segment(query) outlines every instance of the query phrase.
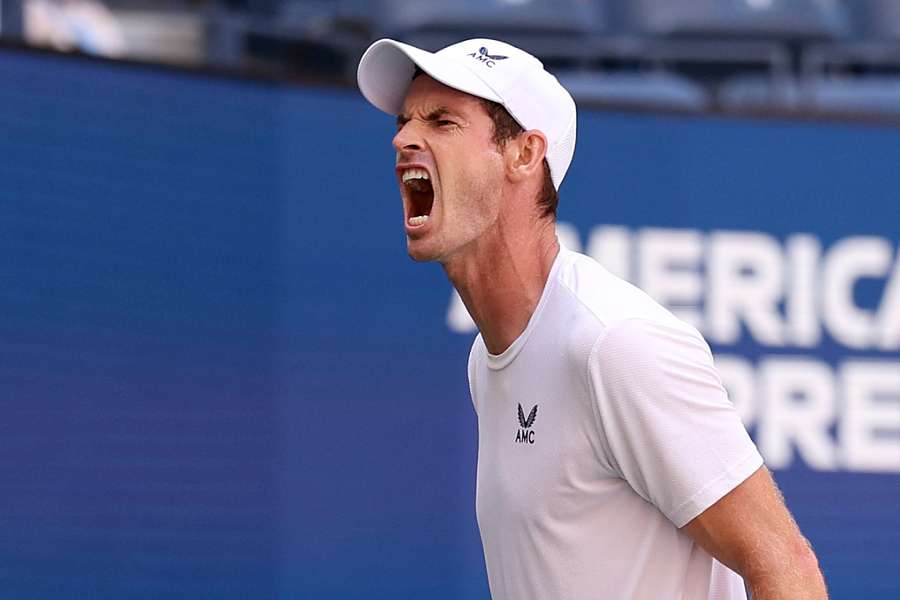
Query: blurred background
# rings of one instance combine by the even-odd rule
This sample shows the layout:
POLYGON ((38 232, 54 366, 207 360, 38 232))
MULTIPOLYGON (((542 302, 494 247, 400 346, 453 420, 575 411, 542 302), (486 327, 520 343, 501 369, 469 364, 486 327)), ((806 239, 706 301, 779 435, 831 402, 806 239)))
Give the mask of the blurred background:
POLYGON ((454 3, 416 0, 2 0, 2 36, 6 42, 107 57, 179 65, 202 66, 288 78, 301 78, 353 84, 357 59, 372 40, 390 36, 434 50, 465 37, 500 36, 536 54, 567 83, 579 99, 700 110, 712 107, 743 111, 765 109, 896 114, 899 108, 897 77, 900 70, 900 6, 895 0, 691 0, 677 5, 661 0, 463 0, 454 3))
POLYGON ((0 543, 0 598, 375 598, 488 599, 474 506, 476 423, 466 385, 466 360, 475 327, 438 266, 413 264, 406 256, 390 143, 394 120, 369 106, 355 88, 355 63, 372 40, 391 36, 433 50, 468 37, 498 37, 536 53, 579 102, 578 147, 561 193, 559 239, 634 282, 704 332, 724 383, 818 555, 834 600, 900 599, 900 1, 888 0, 461 0, 454 2, 379 0, 0 0, 0 543))

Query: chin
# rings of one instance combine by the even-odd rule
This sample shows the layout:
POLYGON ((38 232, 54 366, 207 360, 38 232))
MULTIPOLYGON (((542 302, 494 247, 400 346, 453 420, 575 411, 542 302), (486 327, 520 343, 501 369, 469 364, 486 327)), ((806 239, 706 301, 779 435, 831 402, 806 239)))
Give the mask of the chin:
POLYGON ((407 251, 410 258, 417 262, 429 262, 438 261, 441 255, 439 251, 431 245, 423 242, 425 240, 413 240, 407 239, 407 251))
POLYGON ((414 249, 408 246, 408 254, 410 258, 414 261, 419 262, 432 262, 438 260, 437 254, 432 253, 423 251, 418 249, 414 249))

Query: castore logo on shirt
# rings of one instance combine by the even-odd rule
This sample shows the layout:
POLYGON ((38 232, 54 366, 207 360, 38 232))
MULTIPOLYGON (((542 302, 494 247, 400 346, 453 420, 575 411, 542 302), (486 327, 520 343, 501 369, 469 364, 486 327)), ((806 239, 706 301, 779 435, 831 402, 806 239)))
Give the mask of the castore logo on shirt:
POLYGON ((525 416, 521 404, 518 404, 518 420, 521 427, 517 432, 515 440, 518 443, 534 444, 534 438, 535 432, 530 429, 534 423, 537 413, 538 405, 535 405, 531 410, 527 418, 525 416))

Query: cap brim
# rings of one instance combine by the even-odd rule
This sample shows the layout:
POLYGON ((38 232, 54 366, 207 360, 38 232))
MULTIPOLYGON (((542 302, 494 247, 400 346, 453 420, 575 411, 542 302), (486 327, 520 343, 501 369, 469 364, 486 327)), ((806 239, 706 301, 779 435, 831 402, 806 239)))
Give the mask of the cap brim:
POLYGON ((448 58, 391 39, 383 39, 375 42, 369 47, 360 60, 357 75, 359 89, 366 99, 377 108, 393 116, 401 113, 407 92, 412 83, 412 77, 417 66, 434 79, 450 87, 466 93, 497 102, 502 102, 494 91, 468 68, 448 58))

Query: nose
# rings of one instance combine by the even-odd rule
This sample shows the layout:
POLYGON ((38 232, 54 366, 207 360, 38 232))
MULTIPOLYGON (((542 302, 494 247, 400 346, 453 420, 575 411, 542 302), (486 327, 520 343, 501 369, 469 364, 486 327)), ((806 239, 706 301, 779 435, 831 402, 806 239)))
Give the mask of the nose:
POLYGON ((398 152, 405 151, 423 150, 423 144, 417 128, 412 120, 401 126, 397 133, 392 140, 392 144, 398 152))

